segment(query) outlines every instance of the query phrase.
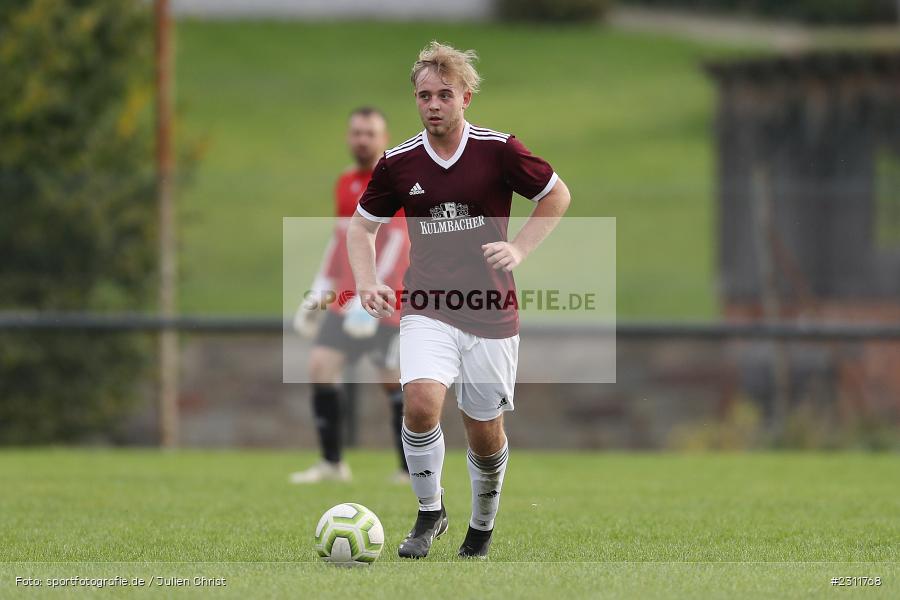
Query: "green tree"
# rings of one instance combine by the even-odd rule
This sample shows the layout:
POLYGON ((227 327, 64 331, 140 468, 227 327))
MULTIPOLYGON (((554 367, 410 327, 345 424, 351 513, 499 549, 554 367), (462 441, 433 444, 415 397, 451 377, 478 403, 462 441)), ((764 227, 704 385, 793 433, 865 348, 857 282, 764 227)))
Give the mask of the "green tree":
MULTIPOLYGON (((149 4, 138 0, 4 0, 0 5, 0 310, 84 310, 147 308, 155 277, 155 215, 150 104, 152 97, 152 34, 149 4)), ((132 404, 148 356, 139 340, 124 334, 0 332, 0 443, 17 444, 75 441, 111 431, 132 404)))

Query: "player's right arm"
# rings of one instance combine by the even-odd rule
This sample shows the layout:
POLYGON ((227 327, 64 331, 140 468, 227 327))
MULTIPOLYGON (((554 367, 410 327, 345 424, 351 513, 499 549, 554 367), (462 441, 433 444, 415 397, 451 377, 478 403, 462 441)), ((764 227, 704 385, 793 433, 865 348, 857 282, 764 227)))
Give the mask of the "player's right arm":
POLYGON ((347 235, 347 245, 350 265, 353 272, 359 297, 363 307, 371 315, 379 318, 389 316, 393 313, 396 300, 393 288, 377 281, 376 272, 376 236, 381 223, 368 219, 358 212, 352 216, 347 235))
POLYGON ((396 301, 396 295, 391 287, 378 280, 376 266, 376 237, 378 230, 383 223, 389 223, 393 215, 403 206, 394 191, 388 171, 386 158, 383 156, 376 165, 369 183, 351 220, 347 236, 347 246, 350 264, 363 308, 372 315, 379 318, 392 315, 396 301))

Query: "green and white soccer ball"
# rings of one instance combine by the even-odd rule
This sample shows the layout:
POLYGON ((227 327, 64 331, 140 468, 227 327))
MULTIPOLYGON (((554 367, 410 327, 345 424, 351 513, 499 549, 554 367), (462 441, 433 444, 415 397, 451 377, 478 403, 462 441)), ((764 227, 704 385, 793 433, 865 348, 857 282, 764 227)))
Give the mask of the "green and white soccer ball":
POLYGON ((377 516, 364 506, 354 503, 343 503, 329 509, 320 519, 315 530, 315 544, 318 555, 326 561, 336 565, 347 566, 370 564, 380 556, 384 542, 384 530, 377 516))

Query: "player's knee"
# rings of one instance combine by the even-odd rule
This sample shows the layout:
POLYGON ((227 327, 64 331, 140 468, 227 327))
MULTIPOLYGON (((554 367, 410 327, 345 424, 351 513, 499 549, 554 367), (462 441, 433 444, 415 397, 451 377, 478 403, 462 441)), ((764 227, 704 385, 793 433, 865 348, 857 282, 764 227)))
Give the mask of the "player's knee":
POLYGON ((311 381, 318 384, 328 384, 332 383, 331 370, 326 367, 328 366, 321 362, 312 360, 309 365, 309 376, 311 381))
POLYGON ((408 429, 417 433, 429 431, 435 427, 439 422, 439 416, 425 399, 418 397, 411 398, 407 397, 404 402, 404 422, 408 429))
POLYGON ((472 451, 479 456, 490 456, 502 449, 503 445, 506 441, 503 423, 502 414, 495 419, 488 421, 478 421, 470 418, 464 419, 466 425, 468 444, 472 451))
POLYGON ((332 384, 336 382, 341 367, 340 360, 336 360, 333 353, 314 350, 310 357, 308 368, 310 380, 315 383, 332 384))
POLYGON ((422 432, 432 430, 440 421, 440 398, 435 396, 434 391, 426 385, 410 383, 404 387, 404 422, 409 429, 415 432, 422 432))

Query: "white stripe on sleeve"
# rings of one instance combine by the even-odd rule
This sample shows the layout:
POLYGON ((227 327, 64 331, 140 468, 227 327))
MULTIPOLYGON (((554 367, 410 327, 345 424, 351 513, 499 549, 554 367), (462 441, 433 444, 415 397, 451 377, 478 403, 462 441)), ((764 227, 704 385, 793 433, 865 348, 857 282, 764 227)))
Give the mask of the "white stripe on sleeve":
POLYGON ((371 221, 382 223, 389 223, 392 217, 380 217, 372 214, 367 211, 359 204, 357 207, 357 212, 367 219, 371 221))
POLYGON ((538 202, 550 192, 558 180, 558 176, 555 171, 551 177, 544 189, 531 199, 534 202, 538 202))

